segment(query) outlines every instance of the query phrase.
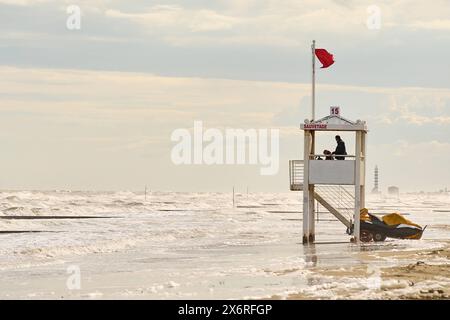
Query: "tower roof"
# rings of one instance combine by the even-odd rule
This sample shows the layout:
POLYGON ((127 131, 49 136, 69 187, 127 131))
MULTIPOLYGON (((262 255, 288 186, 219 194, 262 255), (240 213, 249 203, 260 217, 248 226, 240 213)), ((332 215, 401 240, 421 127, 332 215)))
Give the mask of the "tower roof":
POLYGON ((329 115, 325 117, 314 121, 310 121, 306 119, 304 123, 300 126, 302 130, 319 131, 368 131, 367 126, 365 121, 358 120, 355 122, 344 118, 339 115, 329 115))

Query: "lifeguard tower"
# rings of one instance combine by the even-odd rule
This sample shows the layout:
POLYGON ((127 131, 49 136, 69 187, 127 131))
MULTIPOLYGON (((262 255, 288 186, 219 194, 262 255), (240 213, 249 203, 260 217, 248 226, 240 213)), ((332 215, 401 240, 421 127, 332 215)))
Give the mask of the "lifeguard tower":
POLYGON ((367 126, 365 121, 358 120, 354 122, 341 117, 339 107, 331 107, 329 116, 313 121, 306 120, 300 127, 304 132, 304 155, 303 160, 290 160, 290 190, 295 191, 303 191, 303 244, 315 243, 315 201, 325 208, 347 227, 351 231, 356 242, 360 241, 360 209, 365 207, 365 178, 366 156, 366 142, 367 126), (325 160, 325 155, 316 153, 316 135, 322 132, 335 132, 355 132, 355 155, 346 155, 344 160, 325 160))

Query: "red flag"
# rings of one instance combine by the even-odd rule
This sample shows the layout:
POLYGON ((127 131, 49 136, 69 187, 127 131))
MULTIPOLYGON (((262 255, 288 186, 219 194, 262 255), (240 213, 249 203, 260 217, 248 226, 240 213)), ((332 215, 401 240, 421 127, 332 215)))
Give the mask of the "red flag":
POLYGON ((327 50, 323 49, 315 49, 315 53, 317 57, 320 61, 322 63, 322 67, 320 68, 327 68, 333 64, 334 63, 334 59, 332 54, 330 54, 327 50))

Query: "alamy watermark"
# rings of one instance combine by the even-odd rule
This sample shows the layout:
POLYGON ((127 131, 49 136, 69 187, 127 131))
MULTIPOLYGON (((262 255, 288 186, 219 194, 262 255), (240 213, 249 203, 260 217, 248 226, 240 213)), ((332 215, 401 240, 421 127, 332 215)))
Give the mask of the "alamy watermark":
MULTIPOLYGON (((66 21, 66 26, 68 30, 81 30, 81 8, 77 5, 71 5, 67 7, 66 11, 69 16, 66 21)), ((366 21, 366 25, 369 30, 377 30, 381 29, 381 8, 376 5, 371 5, 367 7, 367 12, 368 16, 366 21)))
POLYGON ((367 268, 367 273, 369 276, 367 279, 367 285, 366 285, 368 289, 377 290, 381 289, 382 280, 381 275, 381 271, 379 267, 369 266, 367 268))
POLYGON ((379 6, 375 5, 370 5, 372 6, 367 7, 367 12, 369 16, 368 17, 366 21, 366 25, 369 30, 377 30, 381 29, 381 9, 379 6))
POLYGON ((80 290, 81 288, 81 270, 79 266, 77 265, 69 265, 67 269, 67 274, 69 274, 69 277, 67 278, 66 285, 69 290, 80 290))
POLYGON ((189 165, 193 164, 198 165, 202 164, 209 165, 240 165, 244 164, 257 165, 261 165, 260 172, 261 175, 274 175, 278 173, 279 167, 279 129, 227 129, 223 132, 215 128, 209 128, 204 130, 202 121, 194 121, 193 134, 187 129, 177 129, 172 132, 171 141, 178 143, 172 148, 171 157, 172 162, 176 165, 189 165))
POLYGON ((81 9, 79 6, 75 5, 71 5, 67 7, 66 11, 69 15, 66 21, 66 26, 68 30, 80 30, 81 28, 81 9))

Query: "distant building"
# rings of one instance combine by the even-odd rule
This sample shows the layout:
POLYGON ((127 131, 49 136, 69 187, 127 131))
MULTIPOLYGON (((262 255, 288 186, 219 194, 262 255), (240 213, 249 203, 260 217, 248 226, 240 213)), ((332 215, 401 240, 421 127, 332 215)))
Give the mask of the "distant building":
POLYGON ((376 194, 380 193, 379 188, 379 173, 378 166, 375 166, 374 177, 374 188, 372 189, 372 193, 375 194, 376 194))
POLYGON ((388 188, 388 193, 389 195, 393 195, 398 196, 399 194, 399 188, 395 186, 391 186, 389 187, 388 188))

